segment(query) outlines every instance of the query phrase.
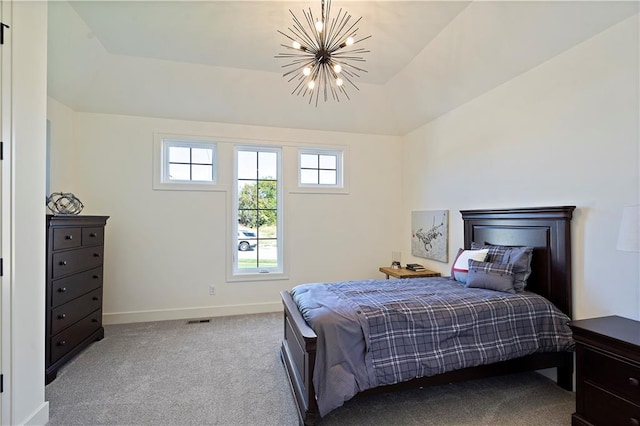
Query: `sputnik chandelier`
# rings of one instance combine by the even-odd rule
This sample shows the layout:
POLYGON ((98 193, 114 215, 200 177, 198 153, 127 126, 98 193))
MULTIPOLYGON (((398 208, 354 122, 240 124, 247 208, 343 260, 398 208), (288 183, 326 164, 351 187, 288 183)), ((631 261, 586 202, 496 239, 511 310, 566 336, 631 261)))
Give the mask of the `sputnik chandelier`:
POLYGON ((371 51, 353 46, 372 36, 357 39, 358 25, 362 17, 354 21, 349 13, 340 8, 336 18, 330 19, 331 0, 326 0, 321 1, 321 16, 315 19, 311 9, 307 11, 303 10, 306 26, 289 10, 293 18, 293 27, 287 27, 290 35, 278 30, 278 32, 290 40, 289 45, 281 44, 287 51, 274 57, 291 60, 282 66, 286 71, 282 76, 297 85, 291 94, 309 96, 309 104, 315 98, 316 107, 321 95, 326 103, 329 98, 339 102, 341 94, 350 99, 346 89, 347 84, 359 91, 353 80, 366 71, 353 63, 366 62, 361 55, 371 51))

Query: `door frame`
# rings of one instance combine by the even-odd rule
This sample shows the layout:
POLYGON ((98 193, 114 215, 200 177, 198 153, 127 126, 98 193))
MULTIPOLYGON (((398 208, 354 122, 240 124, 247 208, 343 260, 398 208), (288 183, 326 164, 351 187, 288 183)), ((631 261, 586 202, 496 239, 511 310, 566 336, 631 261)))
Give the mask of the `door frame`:
POLYGON ((13 420, 11 406, 12 375, 11 340, 12 331, 11 278, 12 271, 11 264, 11 234, 10 230, 11 216, 11 176, 12 156, 11 147, 12 143, 11 74, 11 32, 10 32, 12 12, 10 0, 0 0, 0 21, 9 26, 4 28, 4 42, 0 48, 0 139, 2 143, 2 160, 0 160, 0 257, 2 261, 2 273, 0 279, 0 371, 3 376, 3 391, 0 395, 0 424, 12 424, 13 420))

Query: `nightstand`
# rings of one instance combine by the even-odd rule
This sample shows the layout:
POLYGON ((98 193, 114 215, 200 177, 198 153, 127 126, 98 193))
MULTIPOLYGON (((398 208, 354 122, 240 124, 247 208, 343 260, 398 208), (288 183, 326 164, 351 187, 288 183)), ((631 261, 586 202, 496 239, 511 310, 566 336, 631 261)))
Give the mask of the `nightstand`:
POLYGON ((576 411, 572 417, 572 425, 640 425, 640 322, 616 316, 598 318, 569 322, 576 345, 576 411))
POLYGON ((439 277, 440 273, 429 270, 418 271, 414 271, 403 268, 398 269, 389 267, 380 267, 379 271, 385 274, 387 279, 391 276, 395 278, 410 278, 433 277, 439 277))

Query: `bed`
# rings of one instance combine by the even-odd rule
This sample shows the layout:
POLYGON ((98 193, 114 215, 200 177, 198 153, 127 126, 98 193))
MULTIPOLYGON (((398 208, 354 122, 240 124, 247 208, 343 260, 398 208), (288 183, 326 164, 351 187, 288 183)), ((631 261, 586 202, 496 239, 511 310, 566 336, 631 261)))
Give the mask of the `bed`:
MULTIPOLYGON (((461 210, 464 227, 464 248, 471 248, 472 244, 533 247, 530 276, 527 281, 527 292, 542 296, 570 318, 572 311, 571 280, 571 244, 570 225, 574 207, 570 206, 553 207, 479 210, 461 210)), ((281 295, 284 307, 284 337, 281 349, 281 357, 291 386, 301 423, 307 425, 314 425, 327 410, 324 405, 319 409, 314 380, 317 358, 323 366, 325 352, 317 350, 328 345, 323 333, 320 342, 316 333, 305 319, 290 291, 282 291, 281 295)), ((447 383, 518 372, 551 368, 557 369, 557 385, 572 390, 573 352, 566 350, 555 352, 538 352, 512 359, 410 379, 403 378, 400 382, 375 388, 385 390, 447 383)), ((320 395, 342 393, 342 389, 329 390, 322 389, 320 395)), ((348 324, 339 327, 357 329, 358 325, 348 324)), ((352 394, 347 394, 343 400, 349 399, 352 394)), ((351 283, 345 283, 342 287, 349 287, 351 283)), ((344 348, 343 352, 349 352, 351 348, 344 348)), ((318 378, 319 387, 323 385, 318 378)), ((363 350, 359 346, 356 351, 363 350)))

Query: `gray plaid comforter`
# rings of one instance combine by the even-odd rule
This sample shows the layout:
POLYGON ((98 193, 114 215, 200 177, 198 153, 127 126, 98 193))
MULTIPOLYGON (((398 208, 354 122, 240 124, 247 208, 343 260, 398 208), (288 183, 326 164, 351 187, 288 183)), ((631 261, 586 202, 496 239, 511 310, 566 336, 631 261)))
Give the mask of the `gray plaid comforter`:
POLYGON ((446 278, 426 278, 405 280, 375 280, 320 284, 307 284, 295 287, 292 291, 292 295, 304 317, 318 336, 314 383, 320 414, 324 415, 339 406, 359 392, 374 387, 391 384, 463 368, 502 361, 538 352, 573 351, 572 335, 567 323, 570 319, 543 297, 527 292, 512 294, 480 289, 472 289, 446 278))

